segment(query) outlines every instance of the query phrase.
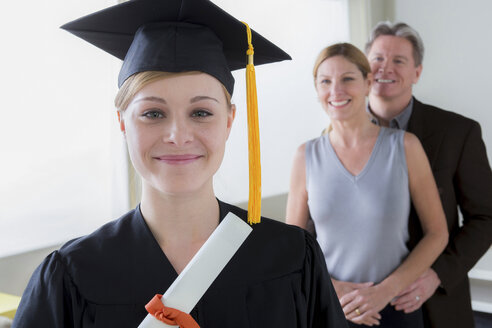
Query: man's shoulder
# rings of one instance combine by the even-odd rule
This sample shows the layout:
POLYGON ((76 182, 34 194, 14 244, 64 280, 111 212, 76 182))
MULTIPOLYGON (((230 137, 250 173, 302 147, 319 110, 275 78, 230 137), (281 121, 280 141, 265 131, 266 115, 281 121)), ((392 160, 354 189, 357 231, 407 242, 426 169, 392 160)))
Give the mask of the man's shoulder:
POLYGON ((415 115, 418 110, 419 114, 422 119, 428 122, 437 122, 436 127, 440 127, 446 129, 453 127, 458 127, 469 126, 474 125, 479 123, 474 120, 462 115, 455 112, 443 109, 436 106, 420 102, 416 99, 414 99, 414 111, 415 115))

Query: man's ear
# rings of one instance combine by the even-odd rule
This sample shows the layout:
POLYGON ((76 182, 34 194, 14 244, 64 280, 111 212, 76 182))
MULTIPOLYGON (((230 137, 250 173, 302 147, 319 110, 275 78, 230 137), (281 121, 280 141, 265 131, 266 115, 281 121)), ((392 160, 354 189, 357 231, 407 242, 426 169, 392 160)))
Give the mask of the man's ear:
POLYGON ((367 88, 366 96, 368 96, 370 92, 373 82, 373 75, 372 73, 368 73, 366 78, 367 88))
POLYGON ((118 122, 119 122, 121 133, 122 131, 125 135, 126 130, 125 132, 125 126, 124 121, 121 115, 120 111, 117 111, 118 122))
POLYGON ((416 74, 415 78, 413 82, 415 84, 417 83, 421 75, 423 69, 423 65, 421 64, 416 67, 416 74))

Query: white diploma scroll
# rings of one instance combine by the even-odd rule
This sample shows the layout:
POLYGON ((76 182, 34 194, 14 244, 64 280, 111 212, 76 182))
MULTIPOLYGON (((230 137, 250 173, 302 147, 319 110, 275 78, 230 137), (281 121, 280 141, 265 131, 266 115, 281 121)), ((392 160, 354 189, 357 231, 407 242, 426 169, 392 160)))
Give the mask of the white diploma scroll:
MULTIPOLYGON (((168 289, 162 297, 162 302, 168 307, 174 308, 184 312, 189 313, 195 306, 232 257, 240 247, 252 230, 251 226, 229 211, 226 216, 168 289)), ((149 313, 137 328, 154 328, 177 327, 163 323, 149 313)))

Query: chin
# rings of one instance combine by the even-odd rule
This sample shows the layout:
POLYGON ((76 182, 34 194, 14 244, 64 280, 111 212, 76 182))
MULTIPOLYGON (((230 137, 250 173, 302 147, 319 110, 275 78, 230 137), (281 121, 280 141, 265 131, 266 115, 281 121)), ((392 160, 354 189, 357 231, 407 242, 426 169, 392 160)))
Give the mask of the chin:
POLYGON ((204 181, 195 177, 187 177, 174 176, 166 178, 161 178, 156 181, 152 184, 152 189, 159 193, 163 195, 167 195, 175 197, 186 196, 197 194, 208 188, 212 188, 212 183, 210 182, 204 181))
POLYGON ((381 86, 377 87, 373 87, 373 88, 371 91, 372 94, 377 96, 380 97, 388 98, 393 97, 397 94, 396 93, 393 89, 392 91, 392 86, 381 86))

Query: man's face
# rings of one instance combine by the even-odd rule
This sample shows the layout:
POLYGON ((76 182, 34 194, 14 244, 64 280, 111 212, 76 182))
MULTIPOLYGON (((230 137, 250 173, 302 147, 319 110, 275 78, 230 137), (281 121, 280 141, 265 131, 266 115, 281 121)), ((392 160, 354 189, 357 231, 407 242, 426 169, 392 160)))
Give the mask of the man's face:
POLYGON ((413 55, 413 48, 411 43, 407 40, 401 37, 385 35, 376 38, 372 45, 368 54, 368 57, 373 75, 374 81, 371 92, 373 96, 380 97, 388 101, 396 100, 409 101, 412 94, 412 85, 418 81, 422 70, 422 65, 415 66, 415 61, 413 55))

